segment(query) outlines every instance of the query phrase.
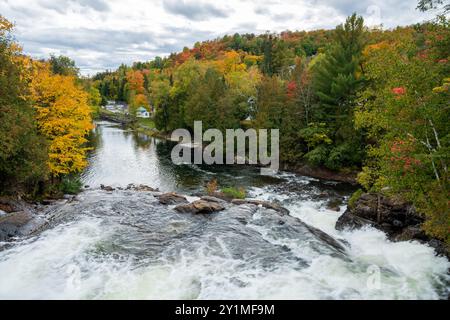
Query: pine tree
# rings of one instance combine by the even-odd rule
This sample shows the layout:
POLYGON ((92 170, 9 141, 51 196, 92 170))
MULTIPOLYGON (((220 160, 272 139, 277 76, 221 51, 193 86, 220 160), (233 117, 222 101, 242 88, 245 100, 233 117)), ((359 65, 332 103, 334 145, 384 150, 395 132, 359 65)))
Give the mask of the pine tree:
POLYGON ((335 31, 335 42, 328 51, 323 59, 314 67, 314 88, 322 108, 326 115, 324 120, 329 121, 337 120, 339 122, 343 119, 347 118, 356 92, 362 83, 363 79, 360 66, 362 54, 362 50, 365 44, 365 33, 363 23, 363 18, 354 14, 346 20, 345 24, 337 27, 335 31))

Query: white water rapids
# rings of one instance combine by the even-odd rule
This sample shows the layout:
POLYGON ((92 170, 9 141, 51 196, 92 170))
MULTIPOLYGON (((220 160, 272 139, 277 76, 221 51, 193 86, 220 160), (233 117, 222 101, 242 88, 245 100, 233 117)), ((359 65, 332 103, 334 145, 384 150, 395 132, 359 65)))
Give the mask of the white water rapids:
MULTIPOLYGON (((297 227, 289 222, 297 219, 290 217, 283 226, 272 222, 268 212, 262 211, 247 215, 248 219, 240 228, 238 213, 227 222, 227 212, 217 214, 216 220, 178 215, 154 205, 152 196, 136 193, 106 193, 95 189, 81 194, 75 204, 66 205, 69 216, 38 235, 25 239, 16 239, 14 244, 0 252, 0 298, 5 299, 255 299, 447 299, 449 284, 448 271, 450 264, 446 258, 435 256, 433 249, 417 242, 389 242, 383 232, 371 228, 342 232, 335 230, 334 225, 340 214, 346 209, 344 205, 339 213, 325 209, 325 200, 310 196, 321 191, 316 180, 283 173, 279 176, 290 184, 307 188, 303 194, 278 185, 249 186, 250 197, 279 202, 290 211, 290 215, 325 232, 345 245, 345 256, 316 241, 312 235, 298 236, 297 227)), ((111 129, 111 133, 125 139, 118 129, 111 129)), ((103 149, 110 142, 103 133, 103 149)), ((145 181, 150 185, 163 188, 164 186, 145 181)), ((230 179, 241 179, 234 173, 230 179)), ((155 150, 149 157, 155 157, 155 150)))

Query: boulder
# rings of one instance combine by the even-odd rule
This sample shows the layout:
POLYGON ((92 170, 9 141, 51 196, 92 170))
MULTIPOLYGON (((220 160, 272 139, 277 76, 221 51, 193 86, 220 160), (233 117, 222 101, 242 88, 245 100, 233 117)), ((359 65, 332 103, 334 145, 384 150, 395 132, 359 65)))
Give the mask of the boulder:
POLYGON ((210 202, 215 202, 221 204, 225 204, 228 202, 224 200, 213 196, 203 196, 202 195, 201 200, 204 200, 210 202))
POLYGON ((338 220, 336 224, 336 229, 341 230, 345 228, 354 228, 369 224, 384 231, 390 236, 394 237, 402 233, 404 228, 411 226, 416 226, 422 224, 424 220, 411 204, 396 198, 389 198, 380 194, 372 193, 365 193, 354 203, 353 207, 348 207, 344 213, 338 220))
POLYGON ((4 241, 8 240, 8 238, 20 235, 21 226, 22 227, 28 223, 33 217, 31 213, 24 211, 14 212, 1 216, 0 217, 0 241, 4 241))
POLYGON ((107 192, 111 192, 115 190, 116 189, 110 186, 104 186, 102 183, 100 186, 101 189, 107 191, 107 192))
POLYGON ((328 201, 326 205, 326 209, 333 211, 339 212, 340 211, 340 207, 342 204, 342 199, 340 198, 336 198, 328 201))
POLYGON ((155 195, 156 199, 157 197, 158 199, 161 204, 168 205, 172 205, 176 204, 187 203, 188 202, 186 198, 184 196, 177 194, 173 192, 169 192, 171 193, 164 193, 159 195, 155 195))
POLYGON ((177 211, 183 213, 191 213, 195 214, 206 213, 211 213, 223 210, 225 209, 221 204, 215 201, 197 200, 191 203, 178 205, 175 209, 177 211))
POLYGON ((149 186, 143 184, 139 184, 141 185, 135 187, 134 189, 137 191, 146 191, 150 192, 159 191, 158 189, 155 189, 149 186))
POLYGON ((230 202, 236 205, 251 204, 264 207, 264 208, 271 209, 279 213, 284 214, 289 214, 289 210, 277 204, 266 201, 253 199, 234 199, 230 202))

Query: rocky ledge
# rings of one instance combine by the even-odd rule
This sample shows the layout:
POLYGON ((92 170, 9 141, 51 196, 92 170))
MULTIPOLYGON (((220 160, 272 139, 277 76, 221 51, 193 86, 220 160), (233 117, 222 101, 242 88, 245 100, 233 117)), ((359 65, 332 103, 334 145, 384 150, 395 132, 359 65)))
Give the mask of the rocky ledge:
POLYGON ((282 163, 281 168, 283 170, 293 172, 302 175, 318 179, 348 183, 353 185, 357 185, 356 179, 357 173, 356 171, 350 172, 340 172, 331 170, 324 167, 318 167, 309 165, 305 163, 292 165, 287 163, 282 163))
POLYGON ((422 225, 424 221, 423 217, 415 210, 414 206, 402 200, 393 198, 389 198, 377 193, 366 193, 361 196, 353 205, 348 207, 346 211, 340 216, 336 223, 336 230, 355 229, 370 225, 385 232, 391 241, 404 241, 415 240, 429 245, 434 248, 437 254, 449 257, 449 251, 445 244, 440 240, 427 236, 423 230, 422 225))

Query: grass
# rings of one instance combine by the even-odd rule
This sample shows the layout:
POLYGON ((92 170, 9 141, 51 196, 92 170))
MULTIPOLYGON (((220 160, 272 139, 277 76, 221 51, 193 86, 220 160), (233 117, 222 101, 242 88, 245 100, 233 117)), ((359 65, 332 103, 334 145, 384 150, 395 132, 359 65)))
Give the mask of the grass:
POLYGON ((155 124, 153 120, 150 118, 137 118, 138 124, 142 125, 149 129, 151 129, 155 128, 155 124))
POLYGON ((226 187, 221 190, 222 193, 231 198, 236 199, 244 199, 246 196, 246 192, 244 188, 226 187))

